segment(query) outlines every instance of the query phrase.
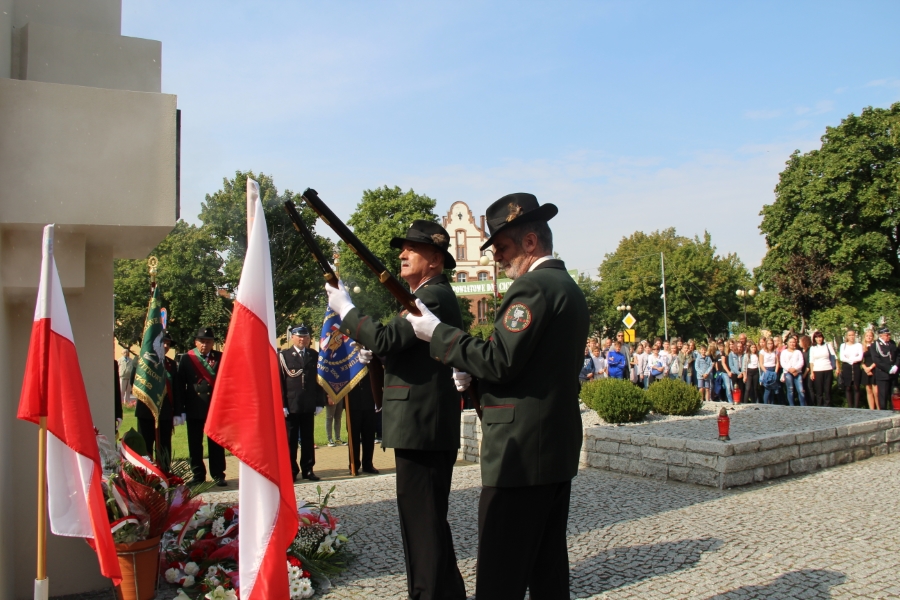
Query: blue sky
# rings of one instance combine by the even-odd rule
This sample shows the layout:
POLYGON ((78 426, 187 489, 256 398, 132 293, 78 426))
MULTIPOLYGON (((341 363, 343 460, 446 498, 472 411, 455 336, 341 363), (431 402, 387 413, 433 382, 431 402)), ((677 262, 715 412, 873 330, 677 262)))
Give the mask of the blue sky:
POLYGON ((163 42, 163 92, 177 94, 182 116, 182 216, 195 222, 204 196, 221 188, 222 179, 246 168, 271 174, 280 190, 314 187, 340 216, 349 217, 365 189, 394 184, 436 198, 439 215, 458 199, 466 201, 477 215, 505 193, 527 191, 561 208, 552 223, 556 248, 569 267, 592 273, 625 235, 674 226, 681 235, 695 236, 708 230, 721 253, 736 252, 749 268, 759 265, 766 248, 758 229, 760 208, 774 200, 773 189, 791 151, 816 148, 826 127, 867 106, 886 107, 900 99, 899 2, 344 2, 340 3, 123 0, 123 34, 163 42))

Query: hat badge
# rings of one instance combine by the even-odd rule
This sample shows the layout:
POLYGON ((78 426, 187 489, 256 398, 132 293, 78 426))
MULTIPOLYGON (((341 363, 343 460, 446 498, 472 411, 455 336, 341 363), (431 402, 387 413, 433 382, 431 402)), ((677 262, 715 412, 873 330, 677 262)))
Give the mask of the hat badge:
POLYGON ((431 235, 431 239, 436 245, 441 246, 448 243, 447 237, 440 233, 436 233, 431 235))
POLYGON ((522 209, 520 205, 511 202, 508 206, 509 213, 506 219, 506 222, 510 222, 522 215, 522 209))

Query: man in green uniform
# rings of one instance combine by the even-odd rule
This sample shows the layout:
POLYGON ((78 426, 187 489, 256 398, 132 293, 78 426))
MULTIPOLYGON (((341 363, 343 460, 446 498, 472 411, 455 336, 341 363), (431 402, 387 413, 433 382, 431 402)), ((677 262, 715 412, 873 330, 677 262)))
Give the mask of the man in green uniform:
MULTIPOLYGON (((428 344, 417 339, 412 326, 399 315, 384 326, 357 310, 341 284, 338 290, 326 284, 330 307, 343 319, 339 330, 384 359, 383 428, 383 447, 395 450, 397 499, 406 565, 409 597, 415 600, 466 598, 465 586, 457 566, 451 533, 447 518, 452 472, 459 446, 460 396, 454 387, 451 368, 436 361, 429 355, 428 344)), ((392 238, 391 246, 400 250, 401 275, 416 296, 439 320, 455 327, 462 327, 462 318, 457 299, 442 270, 455 267, 455 260, 449 252, 449 235, 444 228, 434 222, 415 220, 404 238, 392 238)))
POLYGON ((483 341, 433 317, 422 304, 422 317, 407 316, 420 340, 430 341, 430 355, 444 364, 466 371, 478 379, 483 409, 481 459, 483 488, 479 504, 479 539, 476 596, 480 598, 521 600, 527 587, 533 600, 569 598, 566 528, 572 479, 577 473, 583 434, 578 401, 580 372, 584 358, 584 340, 590 323, 585 297, 560 260, 553 259, 552 234, 546 222, 558 213, 554 204, 539 205, 535 195, 520 193, 503 197, 488 208, 486 215, 491 235, 482 248, 493 245, 495 260, 513 281, 503 300, 490 341, 483 341))

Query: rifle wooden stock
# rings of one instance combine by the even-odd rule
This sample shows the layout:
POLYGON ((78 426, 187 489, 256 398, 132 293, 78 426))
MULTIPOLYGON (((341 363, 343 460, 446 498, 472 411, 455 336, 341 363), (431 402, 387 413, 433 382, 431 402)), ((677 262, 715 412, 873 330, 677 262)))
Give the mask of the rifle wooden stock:
POLYGON ((289 217, 295 228, 300 234, 317 263, 320 267, 327 282, 334 287, 338 288, 338 278, 314 237, 300 217, 295 205, 292 201, 288 200, 284 205, 289 217))
POLYGON ((331 227, 334 231, 375 275, 391 294, 407 310, 411 313, 418 316, 420 312, 415 304, 416 298, 396 277, 389 272, 385 266, 325 204, 314 189, 309 188, 301 195, 307 204, 314 210, 325 223, 331 227))

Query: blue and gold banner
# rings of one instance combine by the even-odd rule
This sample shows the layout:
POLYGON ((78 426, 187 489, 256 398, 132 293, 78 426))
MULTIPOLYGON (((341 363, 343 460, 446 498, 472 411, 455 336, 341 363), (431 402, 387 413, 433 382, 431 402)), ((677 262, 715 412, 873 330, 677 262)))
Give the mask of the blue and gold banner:
POLYGON ((359 351, 350 338, 340 332, 341 318, 329 307, 326 312, 319 341, 319 355, 317 368, 319 384, 323 387, 331 400, 336 403, 345 397, 349 391, 367 375, 367 367, 359 362, 359 351))

